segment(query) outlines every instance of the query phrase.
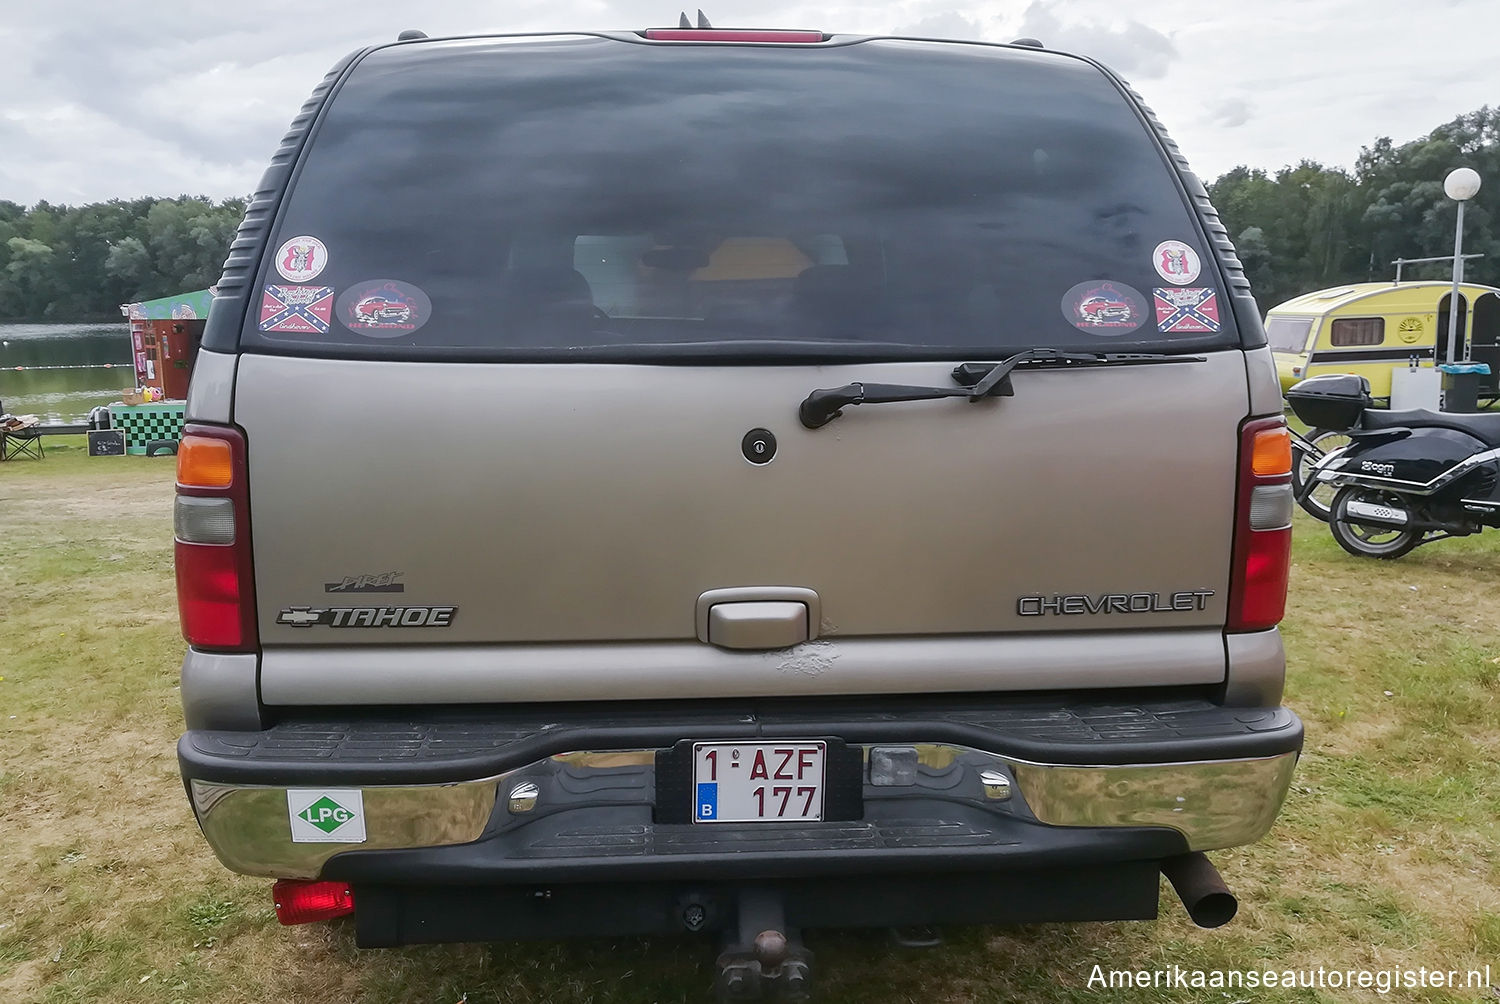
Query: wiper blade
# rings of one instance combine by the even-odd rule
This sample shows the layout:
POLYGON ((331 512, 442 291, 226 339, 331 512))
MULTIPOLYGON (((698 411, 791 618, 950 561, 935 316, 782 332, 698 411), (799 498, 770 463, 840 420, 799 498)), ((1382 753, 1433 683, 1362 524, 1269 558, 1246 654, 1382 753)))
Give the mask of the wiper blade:
POLYGON ((964 363, 954 369, 951 374, 957 383, 976 388, 999 367, 1006 367, 1005 376, 1016 368, 1064 368, 1118 364, 1141 364, 1163 362, 1205 362, 1204 356, 1143 352, 1098 353, 1094 352, 1069 352, 1036 347, 1006 358, 999 363, 964 363))
POLYGON ((799 405, 799 420, 809 429, 820 428, 839 416, 843 408, 852 405, 929 400, 951 397, 964 397, 972 404, 990 397, 1015 395, 1009 376, 1018 367, 1061 367, 1189 361, 1203 361, 1203 356, 1187 356, 1158 353, 1116 353, 1066 352, 1050 348, 1032 348, 1020 351, 996 363, 965 363, 955 368, 951 373, 958 387, 934 387, 865 383, 853 383, 837 388, 814 389, 799 405))

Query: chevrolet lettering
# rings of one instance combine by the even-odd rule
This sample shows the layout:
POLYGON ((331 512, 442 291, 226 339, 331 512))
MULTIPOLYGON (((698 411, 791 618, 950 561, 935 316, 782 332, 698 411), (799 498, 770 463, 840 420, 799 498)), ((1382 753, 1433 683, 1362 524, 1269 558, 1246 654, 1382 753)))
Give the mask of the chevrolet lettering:
POLYGON ((1021 616, 1157 613, 1200 611, 1206 610, 1207 600, 1215 594, 1215 590, 1185 590, 1166 594, 1156 592, 1091 594, 1028 595, 1017 599, 1017 613, 1021 616))

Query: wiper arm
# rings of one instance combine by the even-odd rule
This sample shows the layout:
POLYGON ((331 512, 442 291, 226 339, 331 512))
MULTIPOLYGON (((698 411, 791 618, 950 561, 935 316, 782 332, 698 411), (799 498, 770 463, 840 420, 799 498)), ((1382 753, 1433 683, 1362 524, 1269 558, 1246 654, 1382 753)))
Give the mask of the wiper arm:
POLYGON ((930 400, 948 397, 971 397, 971 390, 963 387, 934 387, 855 382, 836 388, 815 389, 801 402, 798 412, 802 424, 809 429, 817 429, 827 424, 840 415, 844 407, 852 405, 930 400))
POLYGON ((952 397, 963 397, 974 403, 989 397, 1015 395, 1009 376, 1019 366, 1060 367, 1159 362, 1202 361, 1204 357, 1146 353, 1114 353, 1068 352, 1040 347, 1023 350, 992 364, 966 363, 955 368, 951 374, 960 387, 933 387, 864 383, 852 383, 839 388, 814 389, 799 405, 799 419, 809 429, 820 428, 839 416, 844 407, 852 405, 928 400, 952 397))

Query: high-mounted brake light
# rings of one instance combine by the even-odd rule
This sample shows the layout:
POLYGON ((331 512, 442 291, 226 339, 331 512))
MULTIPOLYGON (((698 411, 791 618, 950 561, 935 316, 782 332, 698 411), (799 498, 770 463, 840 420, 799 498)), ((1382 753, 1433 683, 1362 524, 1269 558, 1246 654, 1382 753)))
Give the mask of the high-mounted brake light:
POLYGON ((246 443, 241 431, 229 427, 189 424, 179 444, 177 496, 174 503, 175 562, 180 620, 184 637, 194 648, 226 652, 254 652, 258 641, 256 624, 250 537, 246 443))
POLYGON ((349 885, 342 882, 290 880, 275 881, 272 891, 275 912, 280 923, 288 926, 332 919, 353 913, 355 908, 353 895, 349 885))
POLYGON ((773 29, 736 29, 654 28, 645 30, 644 37, 656 41, 790 43, 804 44, 821 43, 827 39, 821 31, 773 29))
POLYGON ((1258 631, 1274 627, 1284 616, 1290 564, 1291 522, 1294 498, 1290 480, 1291 464, 1290 437, 1282 417, 1249 420, 1241 427, 1234 541, 1227 630, 1235 632, 1258 631))

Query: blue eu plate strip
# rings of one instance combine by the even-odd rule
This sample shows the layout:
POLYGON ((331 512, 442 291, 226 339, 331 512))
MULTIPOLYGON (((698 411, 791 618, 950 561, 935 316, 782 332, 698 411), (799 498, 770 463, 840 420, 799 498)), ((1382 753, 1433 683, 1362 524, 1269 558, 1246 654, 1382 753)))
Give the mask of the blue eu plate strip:
POLYGON ((710 782, 697 784, 697 818, 701 820, 714 820, 717 815, 717 783, 710 782))

